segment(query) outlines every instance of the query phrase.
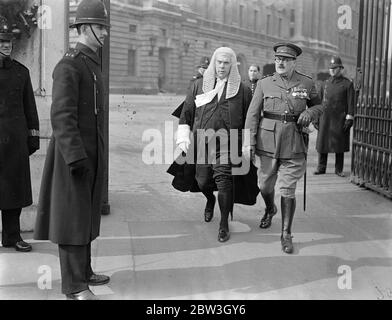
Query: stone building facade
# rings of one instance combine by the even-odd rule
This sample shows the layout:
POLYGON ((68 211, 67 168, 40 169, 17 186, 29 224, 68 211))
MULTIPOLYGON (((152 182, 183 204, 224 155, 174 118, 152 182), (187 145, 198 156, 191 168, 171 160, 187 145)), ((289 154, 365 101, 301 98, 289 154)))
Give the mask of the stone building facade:
MULTIPOLYGON (((243 77, 247 77, 247 69, 250 64, 257 63, 266 74, 274 70, 272 44, 284 40, 289 40, 303 47, 303 53, 298 60, 299 70, 316 78, 318 74, 327 72, 328 62, 332 54, 338 54, 342 57, 347 75, 351 78, 355 77, 356 56, 358 32, 359 1, 352 0, 190 0, 111 0, 110 12, 112 25, 110 47, 110 88, 112 93, 155 93, 160 90, 164 92, 184 92, 189 80, 195 72, 195 67, 202 56, 211 56, 214 50, 221 46, 230 46, 237 54, 240 72, 243 77)), ((71 1, 75 5, 80 1, 71 1)))

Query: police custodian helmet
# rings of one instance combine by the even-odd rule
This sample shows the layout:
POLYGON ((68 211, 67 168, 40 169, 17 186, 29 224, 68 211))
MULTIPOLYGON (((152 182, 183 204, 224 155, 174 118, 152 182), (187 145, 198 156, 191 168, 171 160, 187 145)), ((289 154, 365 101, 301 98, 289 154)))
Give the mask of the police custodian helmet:
POLYGON ((333 69, 339 67, 344 68, 344 66, 343 66, 341 58, 338 56, 332 56, 330 61, 329 68, 329 69, 333 69))
POLYGON ((74 23, 70 25, 70 28, 76 27, 82 24, 96 24, 105 26, 110 27, 107 10, 103 2, 99 0, 83 0, 78 6, 76 13, 76 17, 74 23))
POLYGON ((9 26, 8 25, 6 17, 0 16, 0 40, 9 41, 13 40, 15 37, 13 33, 11 31, 9 26))

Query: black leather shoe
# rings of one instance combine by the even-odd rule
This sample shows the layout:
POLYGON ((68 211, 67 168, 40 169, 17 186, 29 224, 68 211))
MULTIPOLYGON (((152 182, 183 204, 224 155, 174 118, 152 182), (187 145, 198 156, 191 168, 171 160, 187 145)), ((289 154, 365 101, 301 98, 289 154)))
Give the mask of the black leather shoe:
POLYGON ((274 203, 274 207, 272 211, 267 209, 265 209, 265 213, 261 220, 260 225, 259 227, 265 229, 270 227, 272 223, 272 219, 275 214, 276 216, 277 210, 277 208, 275 204, 274 203))
POLYGON ((315 175, 319 175, 327 173, 326 172, 326 170, 322 170, 318 169, 312 173, 315 175))
POLYGON ((227 231, 223 229, 220 229, 219 232, 218 237, 218 241, 221 242, 225 242, 229 240, 230 236, 230 233, 227 229, 227 231))
POLYGON ((105 275, 92 274, 88 280, 88 285, 92 286, 96 286, 103 285, 109 283, 110 279, 110 277, 105 275))
POLYGON ((340 177, 345 177, 345 174, 343 172, 335 171, 335 174, 339 176, 340 177))
POLYGON ((205 222, 210 222, 212 220, 214 212, 214 208, 216 200, 215 196, 214 195, 213 201, 207 201, 206 208, 205 206, 204 216, 205 222))
POLYGON ((10 247, 14 247, 16 251, 23 252, 28 252, 32 250, 32 246, 24 241, 22 240, 19 241, 13 244, 9 244, 3 243, 3 245, 2 246, 7 248, 10 247))
POLYGON ((99 298, 93 294, 90 290, 85 290, 77 293, 67 294, 66 296, 67 300, 99 300, 99 298))
POLYGON ((288 234, 284 236, 282 234, 281 239, 281 241, 282 251, 288 254, 289 254, 293 253, 294 249, 292 242, 292 236, 289 234, 288 234))

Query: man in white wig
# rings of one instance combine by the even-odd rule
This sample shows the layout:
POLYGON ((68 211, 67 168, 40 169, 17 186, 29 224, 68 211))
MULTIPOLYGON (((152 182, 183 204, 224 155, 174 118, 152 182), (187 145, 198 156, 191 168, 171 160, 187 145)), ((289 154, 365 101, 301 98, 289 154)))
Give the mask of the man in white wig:
MULTIPOLYGON (((232 149, 233 137, 230 145, 230 132, 238 132, 235 139, 236 151, 241 152, 241 131, 244 127, 247 111, 252 97, 250 89, 242 84, 238 69, 236 56, 233 50, 227 47, 220 47, 213 54, 210 65, 204 73, 204 77, 195 81, 188 92, 180 118, 177 136, 177 144, 185 154, 195 146, 190 147, 192 140, 197 148, 197 155, 195 177, 199 188, 206 196, 213 194, 213 190, 218 189, 218 202, 221 213, 221 217, 218 236, 218 241, 223 242, 227 241, 230 237, 228 218, 233 208, 234 199, 233 190, 234 186, 232 169, 233 165, 231 160, 234 153, 232 149), (202 132, 209 132, 205 135, 199 133, 202 132), (201 153, 206 150, 205 154, 201 153)), ((210 196, 207 206, 215 200, 210 196)), ((212 210, 210 219, 205 219, 208 223, 212 218, 213 212, 212 210)))

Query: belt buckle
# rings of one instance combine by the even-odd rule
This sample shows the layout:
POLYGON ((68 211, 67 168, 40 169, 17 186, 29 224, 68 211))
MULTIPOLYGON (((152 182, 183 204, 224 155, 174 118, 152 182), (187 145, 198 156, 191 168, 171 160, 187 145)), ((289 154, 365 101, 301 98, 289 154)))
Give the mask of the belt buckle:
POLYGON ((282 116, 282 121, 285 125, 287 122, 287 113, 284 113, 282 116))

